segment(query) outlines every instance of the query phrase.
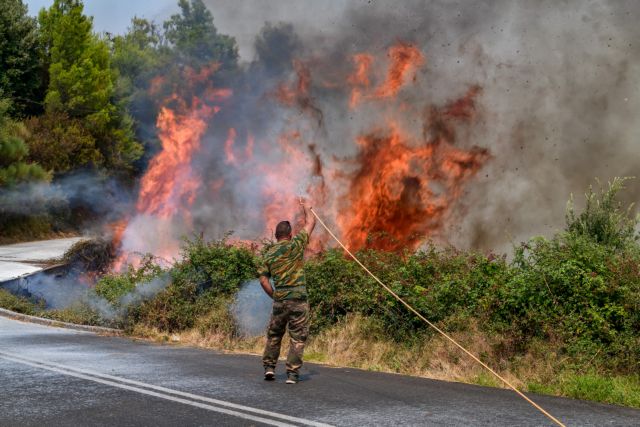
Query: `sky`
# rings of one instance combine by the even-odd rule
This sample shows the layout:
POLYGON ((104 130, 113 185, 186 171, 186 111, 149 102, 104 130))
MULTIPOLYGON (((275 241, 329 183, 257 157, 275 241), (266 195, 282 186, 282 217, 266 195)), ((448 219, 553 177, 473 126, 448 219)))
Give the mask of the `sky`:
MULTIPOLYGON (((295 22, 304 28, 317 30, 318 34, 335 31, 337 22, 350 0, 324 0, 308 1, 268 0, 269 8, 265 6, 267 0, 205 0, 205 3, 213 13, 215 25, 221 33, 234 36, 237 41, 241 60, 252 61, 254 54, 254 37, 266 21, 274 23, 285 21, 295 22)), ((121 34, 127 31, 133 16, 142 17, 160 24, 173 14, 179 13, 178 0, 84 0, 85 14, 93 17, 94 31, 98 33, 107 32, 114 34, 121 34)), ((53 5, 53 0, 23 0, 28 6, 30 15, 36 16, 41 8, 53 5)), ((352 6, 364 6, 368 4, 366 0, 351 1, 352 6)))
MULTIPOLYGON (((133 16, 143 17, 160 23, 172 14, 178 12, 177 0, 84 0, 86 14, 94 17, 94 31, 99 32, 107 32, 116 34, 125 32, 133 16)), ((48 8, 53 4, 53 0, 23 0, 27 5, 31 15, 36 16, 41 8, 45 7, 48 8)))

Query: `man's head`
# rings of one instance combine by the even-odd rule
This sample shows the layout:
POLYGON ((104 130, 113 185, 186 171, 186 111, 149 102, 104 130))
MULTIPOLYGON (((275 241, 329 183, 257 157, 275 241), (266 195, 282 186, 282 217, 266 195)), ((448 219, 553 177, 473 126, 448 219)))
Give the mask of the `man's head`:
POLYGON ((279 241, 285 239, 291 239, 292 230, 291 225, 288 221, 282 221, 276 226, 275 235, 276 239, 279 241))

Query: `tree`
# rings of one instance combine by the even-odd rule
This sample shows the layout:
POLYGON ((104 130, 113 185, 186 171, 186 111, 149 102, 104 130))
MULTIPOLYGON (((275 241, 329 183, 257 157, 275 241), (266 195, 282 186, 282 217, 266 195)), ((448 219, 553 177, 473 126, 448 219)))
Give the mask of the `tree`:
POLYGON ((42 40, 49 64, 49 85, 45 100, 45 110, 47 114, 65 114, 72 119, 81 119, 83 124, 95 140, 95 145, 101 154, 103 166, 114 169, 129 169, 131 165, 142 153, 142 148, 134 139, 131 119, 125 110, 114 104, 114 82, 116 77, 111 67, 108 44, 92 33, 92 19, 83 14, 83 5, 81 0, 55 0, 53 5, 48 10, 42 9, 39 16, 42 29, 42 40))
POLYGON ((237 64, 238 53, 235 38, 219 34, 213 22, 213 16, 201 0, 179 0, 179 6, 182 14, 173 14, 169 20, 164 23, 165 37, 174 49, 176 56, 187 64, 194 65, 213 62, 219 62, 224 66, 233 67, 237 64))
POLYGON ((41 111, 41 103, 44 91, 41 82, 41 65, 39 51, 39 43, 36 20, 28 15, 26 5, 20 0, 3 0, 0 10, 0 95, 13 99, 10 113, 15 116, 19 116, 35 114, 41 111))
POLYGON ((49 176, 42 167, 33 163, 29 163, 25 160, 28 155, 28 148, 23 139, 19 136, 22 130, 20 125, 10 118, 8 113, 12 103, 7 99, 0 99, 0 187, 9 187, 19 183, 34 180, 47 180, 49 176))
POLYGON ((31 117, 25 121, 25 125, 28 130, 27 142, 29 146, 29 158, 48 170, 63 173, 69 172, 76 168, 97 165, 103 163, 102 155, 95 145, 95 139, 83 125, 79 119, 74 119, 63 113, 48 113, 38 117, 31 117))
POLYGON ((112 41, 112 65, 117 71, 120 78, 126 80, 127 87, 132 87, 136 85, 144 83, 143 79, 146 80, 151 72, 157 67, 161 60, 160 45, 162 36, 155 24, 145 19, 134 17, 131 22, 131 25, 125 35, 115 36, 112 41))

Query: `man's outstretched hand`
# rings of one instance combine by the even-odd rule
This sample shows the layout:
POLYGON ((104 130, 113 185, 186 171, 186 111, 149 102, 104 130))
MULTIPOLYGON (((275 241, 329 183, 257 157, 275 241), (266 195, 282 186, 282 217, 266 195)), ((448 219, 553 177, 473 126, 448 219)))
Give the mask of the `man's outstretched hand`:
POLYGON ((303 210, 304 216, 305 225, 304 226, 304 230, 310 235, 314 228, 316 224, 316 220, 315 216, 310 211, 311 207, 305 198, 300 196, 299 199, 299 203, 303 210))

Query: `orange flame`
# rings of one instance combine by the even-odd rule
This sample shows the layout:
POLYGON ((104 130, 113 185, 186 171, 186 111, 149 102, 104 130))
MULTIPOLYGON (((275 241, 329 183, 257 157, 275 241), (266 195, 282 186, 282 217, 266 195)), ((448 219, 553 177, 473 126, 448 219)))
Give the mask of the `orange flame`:
MULTIPOLYGON (((374 55, 364 52, 353 56, 353 69, 341 76, 330 72, 314 84, 308 62, 293 60, 293 80, 281 83, 268 95, 287 107, 298 109, 302 114, 288 117, 275 142, 262 134, 255 140, 252 128, 244 128, 236 122, 224 125, 226 133, 213 139, 215 154, 222 154, 224 173, 197 174, 191 167, 209 123, 220 107, 211 105, 231 97, 230 89, 195 86, 206 84, 218 65, 197 70, 186 69, 187 92, 199 94, 189 104, 177 95, 171 96, 160 111, 157 122, 162 150, 151 162, 141 182, 137 206, 138 213, 169 221, 175 218, 186 221, 191 228, 189 210, 198 194, 221 194, 232 198, 237 179, 257 173, 259 180, 249 179, 256 199, 260 199, 263 209, 256 214, 264 224, 264 233, 271 237, 277 222, 288 219, 296 225, 302 216, 296 197, 302 193, 309 194, 315 206, 330 214, 352 249, 375 248, 396 251, 416 248, 428 237, 440 231, 453 205, 462 193, 462 187, 482 166, 490 156, 486 150, 476 147, 465 149, 456 147, 457 132, 473 122, 478 115, 476 100, 482 89, 472 86, 464 96, 440 107, 416 108, 413 101, 397 99, 403 88, 416 79, 418 70, 426 61, 422 53, 410 43, 399 42, 387 50, 388 61, 377 61, 374 55), (328 156, 316 139, 326 136, 331 130, 324 127, 322 111, 315 104, 314 91, 318 89, 345 96, 353 115, 368 100, 367 114, 380 110, 376 128, 361 131, 355 139, 357 154, 352 160, 328 156), (339 188, 345 188, 345 192, 331 195, 338 201, 327 205, 328 194, 339 188), (422 124, 420 129, 402 128, 413 122, 422 124), (328 176, 342 182, 331 188, 328 176), (246 139, 246 144, 241 148, 237 138, 246 139)), ((157 253, 166 255, 175 254, 178 245, 173 236, 159 237, 162 247, 157 253)), ((151 86, 153 90, 167 90, 162 79, 156 79, 151 86)), ((314 249, 319 249, 324 243, 316 237, 314 249)), ((314 74, 319 70, 314 61, 314 74)))
POLYGON ((225 146, 226 164, 236 164, 236 159, 233 150, 233 146, 235 142, 236 132, 234 128, 230 128, 228 132, 228 136, 225 142, 225 146))
POLYGON ((404 135, 396 124, 391 123, 387 132, 381 131, 362 136, 358 140, 360 151, 356 163, 360 166, 351 177, 350 189, 343 201, 350 208, 348 215, 338 215, 338 223, 351 248, 358 249, 366 247, 396 251, 416 248, 425 238, 441 228, 443 221, 453 202, 460 196, 462 184, 476 173, 489 157, 487 150, 475 147, 469 150, 455 149, 455 121, 468 121, 475 116, 475 98, 481 90, 473 86, 464 97, 451 103, 440 109, 432 108, 426 117, 425 138, 417 147, 410 143, 410 138, 404 135))
POLYGON ((347 81, 352 87, 349 105, 351 109, 354 109, 358 104, 363 96, 364 90, 368 89, 370 84, 369 77, 369 72, 373 59, 373 55, 361 53, 362 54, 356 54, 352 59, 356 65, 356 69, 354 71, 347 79, 347 81))
POLYGON ((162 150, 150 163, 148 171, 143 177, 141 181, 138 201, 136 205, 138 212, 142 212, 162 218, 171 218, 184 204, 191 205, 196 191, 199 186, 199 180, 193 174, 191 168, 191 161, 194 154, 200 147, 200 139, 207 128, 207 119, 218 110, 196 101, 197 105, 194 110, 182 114, 163 106, 158 116, 157 125, 159 132, 159 138, 162 144, 162 150))
MULTIPOLYGON (((189 103, 175 93, 164 100, 156 121, 162 149, 150 162, 148 168, 141 180, 136 208, 138 214, 157 219, 155 240, 160 242, 160 248, 151 248, 159 255, 169 259, 174 255, 179 244, 167 229, 170 220, 180 213, 182 221, 190 222, 190 207, 194 204, 202 179, 192 170, 192 160, 201 147, 201 140, 208 127, 208 121, 220 110, 220 106, 212 106, 194 95, 189 103)), ((125 222, 118 225, 114 234, 114 242, 118 244, 126 240, 128 247, 121 247, 119 256, 113 266, 113 270, 121 270, 125 263, 131 262, 136 263, 137 259, 131 259, 131 253, 137 251, 144 252, 150 249, 144 241, 149 236, 140 236, 131 226, 131 222, 124 227, 125 222)), ((213 64, 196 71, 187 67, 183 71, 189 90, 196 90, 196 84, 206 83, 210 76, 220 66, 213 64)), ((231 96, 231 90, 208 87, 203 91, 206 101, 221 101, 231 96)), ((161 91, 163 79, 159 77, 152 80, 151 91, 161 91)))
MULTIPOLYGON (((388 52, 388 56, 390 59, 390 64, 386 79, 376 90, 375 95, 378 98, 385 98, 395 96, 404 84, 407 74, 412 71, 417 71, 417 69, 425 63, 424 55, 413 45, 402 42, 391 47, 388 52)), ((413 79, 417 78, 414 73, 413 79)))

